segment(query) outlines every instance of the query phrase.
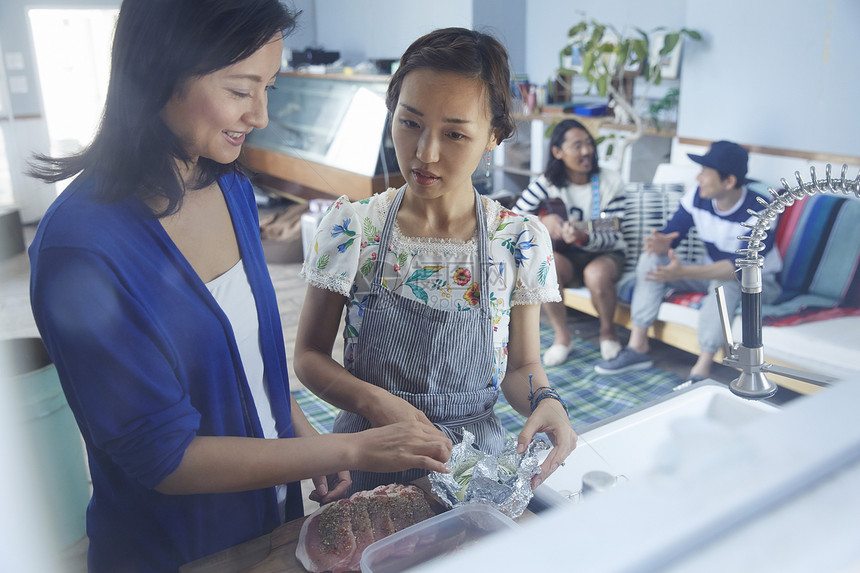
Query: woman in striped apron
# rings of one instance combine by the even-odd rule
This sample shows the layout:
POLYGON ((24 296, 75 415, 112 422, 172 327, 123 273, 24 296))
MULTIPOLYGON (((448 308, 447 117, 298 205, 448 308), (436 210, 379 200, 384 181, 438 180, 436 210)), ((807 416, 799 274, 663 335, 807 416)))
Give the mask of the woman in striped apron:
MULTIPOLYGON (((302 273, 309 284, 296 341, 295 366, 300 380, 313 392, 342 410, 335 421, 334 432, 354 432, 415 418, 439 430, 456 443, 465 429, 473 433, 482 452, 499 454, 507 435, 493 410, 500 388, 512 406, 528 419, 517 439, 524 448, 537 432, 545 432, 555 444, 533 486, 550 474, 575 447, 576 437, 559 396, 550 391, 541 363, 538 331, 540 303, 559 299, 550 239, 539 219, 519 216, 482 197, 473 188, 471 177, 479 161, 513 132, 506 51, 496 40, 484 34, 455 28, 434 31, 409 47, 390 83, 387 97, 398 164, 407 184, 357 203, 341 196, 323 217, 302 273), (330 354, 346 306, 343 365, 336 362, 330 354)), ((427 473, 419 469, 387 474, 363 467, 351 475, 354 492, 393 482, 409 482, 427 473)))
MULTIPOLYGON (((392 264, 378 264, 367 300, 352 373, 360 379, 370 381, 406 401, 419 410, 454 442, 461 441, 463 428, 473 432, 482 451, 499 452, 504 444, 504 431, 493 410, 499 391, 492 385, 492 318, 487 297, 481 297, 478 309, 465 312, 434 309, 420 301, 398 295, 383 286, 383 271, 392 269, 392 264), (396 356, 397 360, 386 360, 385 356, 396 356)), ((368 489, 384 483, 411 481, 425 475, 426 471, 415 469, 396 473, 352 472, 353 488, 357 490, 368 489)), ((480 197, 476 192, 475 208, 478 225, 478 257, 480 273, 479 285, 487 285, 488 269, 486 220, 483 214, 480 197)), ((357 432, 370 428, 370 423, 358 414, 343 409, 334 423, 334 432, 357 432)), ((398 191, 385 222, 378 251, 387 252, 397 213, 405 192, 405 186, 398 191)))

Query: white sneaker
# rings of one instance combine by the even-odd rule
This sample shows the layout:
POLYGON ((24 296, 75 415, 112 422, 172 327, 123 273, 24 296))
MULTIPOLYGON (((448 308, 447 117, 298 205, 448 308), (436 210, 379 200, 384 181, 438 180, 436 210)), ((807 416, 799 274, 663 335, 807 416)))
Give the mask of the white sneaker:
POLYGON ((573 341, 569 345, 557 344, 550 346, 543 356, 543 364, 546 366, 556 366, 565 362, 569 354, 574 348, 573 341))
POLYGON ((602 358, 607 361, 617 357, 620 352, 622 348, 619 342, 612 340, 600 340, 600 350, 602 358))

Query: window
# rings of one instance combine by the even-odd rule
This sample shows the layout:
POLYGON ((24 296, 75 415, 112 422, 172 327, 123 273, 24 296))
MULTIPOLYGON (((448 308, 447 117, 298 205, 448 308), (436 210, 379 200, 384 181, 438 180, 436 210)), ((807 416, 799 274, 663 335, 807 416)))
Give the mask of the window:
POLYGON ((94 135, 99 123, 106 95, 110 65, 110 49, 118 10, 62 9, 33 9, 28 12, 35 50, 44 111, 49 134, 51 155, 66 155, 79 151, 89 143, 94 135))

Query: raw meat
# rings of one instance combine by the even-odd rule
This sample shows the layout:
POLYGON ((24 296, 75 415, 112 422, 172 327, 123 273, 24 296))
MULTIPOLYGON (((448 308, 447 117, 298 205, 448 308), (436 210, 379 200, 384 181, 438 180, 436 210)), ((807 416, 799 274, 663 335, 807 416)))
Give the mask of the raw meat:
POLYGON ((418 487, 393 484, 378 487, 372 490, 354 493, 350 498, 327 504, 306 518, 299 535, 296 556, 305 568, 312 573, 359 571, 361 555, 367 546, 376 541, 435 515, 422 492, 418 487))

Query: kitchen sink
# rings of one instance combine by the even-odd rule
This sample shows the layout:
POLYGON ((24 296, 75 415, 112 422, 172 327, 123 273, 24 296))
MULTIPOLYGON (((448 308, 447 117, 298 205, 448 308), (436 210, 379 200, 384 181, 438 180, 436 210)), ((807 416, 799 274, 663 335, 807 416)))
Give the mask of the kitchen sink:
POLYGON ((638 479, 669 470, 683 459, 685 449, 715 446, 722 440, 730 439, 733 432, 746 424, 778 411, 778 407, 763 401, 748 400, 732 394, 728 387, 712 380, 708 380, 624 412, 580 430, 577 446, 562 466, 534 491, 534 498, 529 508, 537 512, 554 507, 580 501, 598 483, 603 487, 638 479), (583 492, 583 477, 586 473, 586 487, 583 492))

